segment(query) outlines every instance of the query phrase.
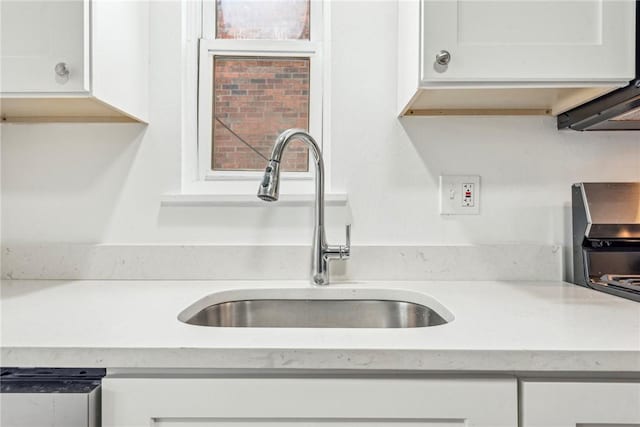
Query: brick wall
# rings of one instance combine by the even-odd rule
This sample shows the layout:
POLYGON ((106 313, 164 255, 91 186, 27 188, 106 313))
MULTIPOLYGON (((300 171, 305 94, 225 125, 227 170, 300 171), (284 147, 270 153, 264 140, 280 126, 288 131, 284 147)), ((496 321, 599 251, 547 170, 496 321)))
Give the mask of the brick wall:
MULTIPOLYGON (((262 170, 267 162, 245 145, 216 119, 222 121, 226 126, 260 152, 264 157, 269 158, 275 139, 282 131, 292 127, 308 129, 309 91, 309 59, 239 58, 216 57, 214 64, 214 104, 212 165, 214 170, 262 170)), ((308 171, 308 151, 302 143, 295 142, 290 144, 283 158, 283 171, 308 171)))

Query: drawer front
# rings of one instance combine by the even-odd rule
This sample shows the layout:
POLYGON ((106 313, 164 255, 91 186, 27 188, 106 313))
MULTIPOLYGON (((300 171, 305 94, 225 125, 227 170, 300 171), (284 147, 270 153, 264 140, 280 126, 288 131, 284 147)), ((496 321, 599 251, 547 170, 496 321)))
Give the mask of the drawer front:
POLYGON ((211 426, 276 426, 285 425, 293 427, 310 426, 340 427, 372 425, 377 426, 475 427, 517 427, 517 384, 515 379, 338 379, 316 378, 277 379, 271 378, 252 379, 242 378, 104 378, 103 383, 103 427, 130 426, 198 427, 211 426))
POLYGON ((564 382, 522 381, 521 386, 521 406, 522 427, 640 427, 640 382, 564 382))

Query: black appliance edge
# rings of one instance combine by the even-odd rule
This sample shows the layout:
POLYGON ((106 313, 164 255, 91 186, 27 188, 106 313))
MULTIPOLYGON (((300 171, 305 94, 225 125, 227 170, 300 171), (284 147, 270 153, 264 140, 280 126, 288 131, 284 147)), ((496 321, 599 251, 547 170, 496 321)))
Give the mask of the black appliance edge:
POLYGON ((620 121, 607 123, 608 120, 626 113, 640 107, 640 0, 636 0, 636 78, 630 81, 627 86, 613 91, 557 116, 557 129, 570 129, 582 131, 589 130, 640 130, 640 121, 620 121))

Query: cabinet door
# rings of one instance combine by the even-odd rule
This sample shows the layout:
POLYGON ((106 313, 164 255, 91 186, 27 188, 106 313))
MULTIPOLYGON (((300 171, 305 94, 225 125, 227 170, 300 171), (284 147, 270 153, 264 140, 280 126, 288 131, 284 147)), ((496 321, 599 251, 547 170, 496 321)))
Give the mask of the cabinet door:
POLYGON ((0 66, 1 75, 0 86, 2 93, 46 93, 85 92, 89 90, 88 83, 88 41, 89 9, 88 0, 65 0, 61 1, 41 0, 1 0, 0 5, 0 66), (65 63, 69 73, 61 76, 56 73, 56 64, 65 63))
POLYGON ((261 425, 265 426, 318 427, 361 427, 367 425, 382 427, 517 427, 517 388, 515 379, 342 379, 308 378, 281 379, 267 378, 104 378, 103 383, 102 427, 146 427, 150 425, 168 427, 243 427, 261 425))
POLYGON ((640 383, 628 382, 599 382, 595 383, 581 382, 547 382, 523 381, 521 387, 521 404, 522 427, 640 427, 640 383))
POLYGON ((513 1, 491 0, 422 0, 422 83, 456 81, 483 83, 488 82, 627 82, 635 76, 635 0, 523 0, 513 1), (451 55, 447 65, 438 65, 435 56, 442 51, 446 51, 451 55))

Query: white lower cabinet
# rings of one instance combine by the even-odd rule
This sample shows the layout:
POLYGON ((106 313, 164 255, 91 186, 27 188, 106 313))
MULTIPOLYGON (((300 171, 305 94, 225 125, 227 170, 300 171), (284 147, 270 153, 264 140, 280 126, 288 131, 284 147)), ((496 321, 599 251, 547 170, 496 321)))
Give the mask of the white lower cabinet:
POLYGON ((542 381, 522 381, 520 402, 522 427, 640 427, 640 382, 584 382, 576 381, 572 382, 542 381))
POLYGON ((247 426, 336 427, 358 426, 395 427, 423 426, 428 427, 518 427, 516 378, 476 379, 323 378, 136 378, 108 377, 103 380, 102 427, 146 427, 150 426, 177 427, 243 427, 247 426))

